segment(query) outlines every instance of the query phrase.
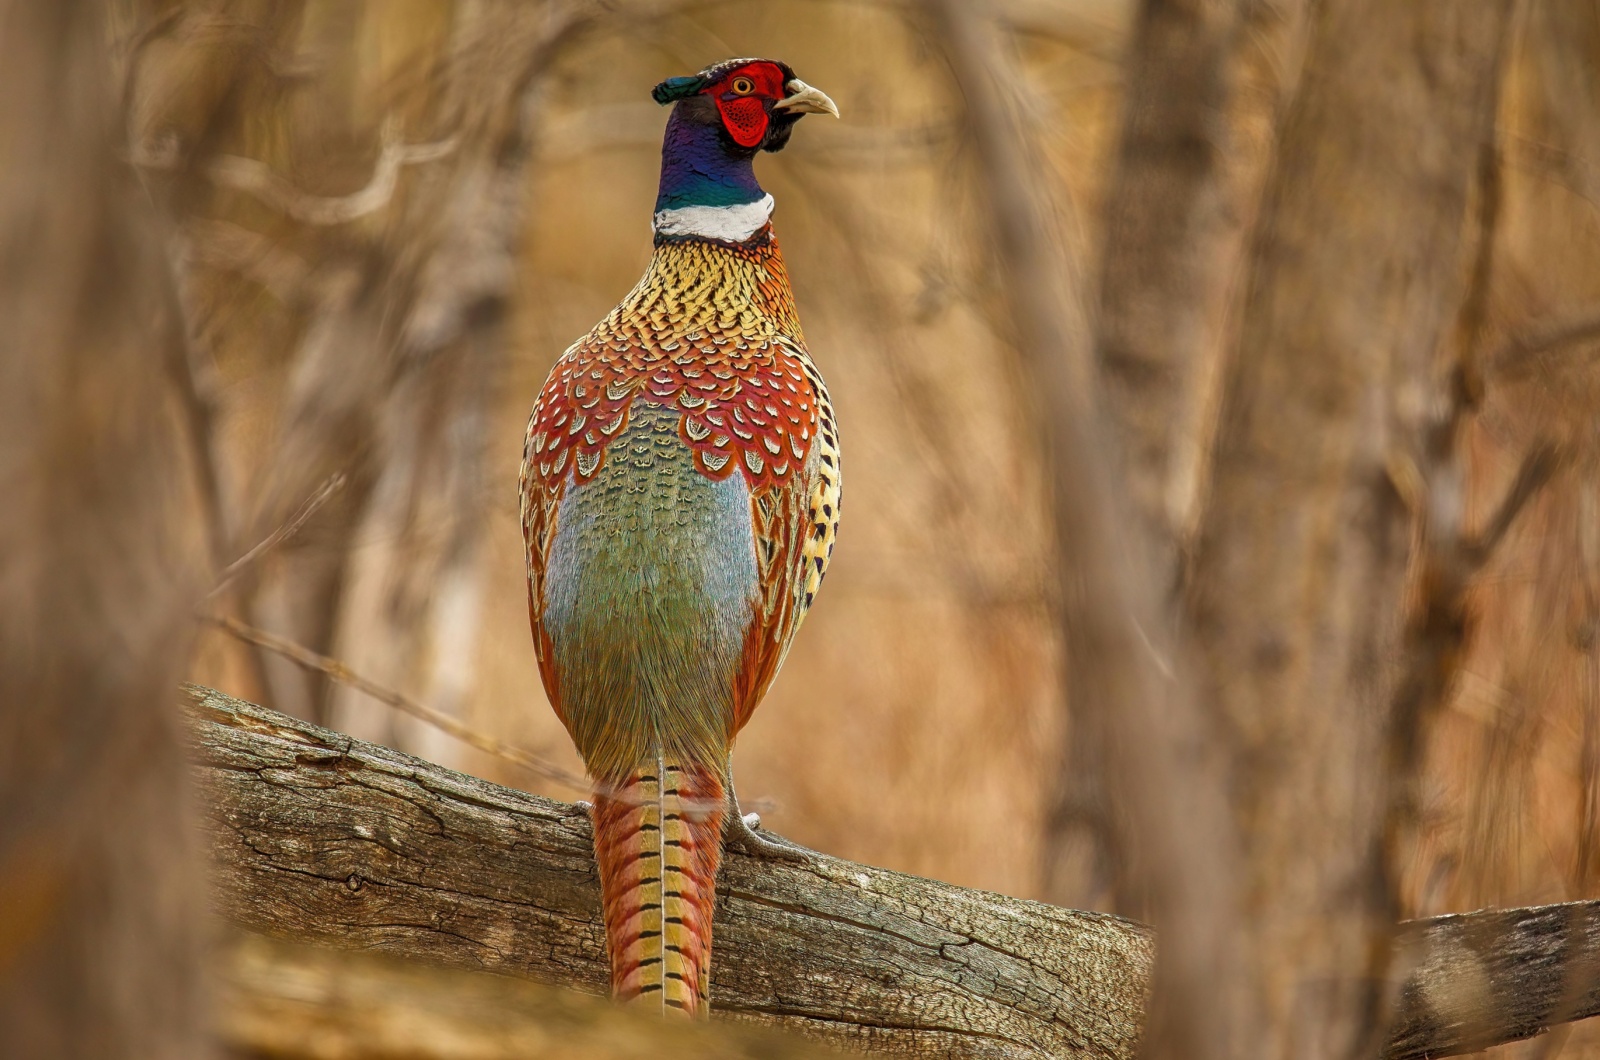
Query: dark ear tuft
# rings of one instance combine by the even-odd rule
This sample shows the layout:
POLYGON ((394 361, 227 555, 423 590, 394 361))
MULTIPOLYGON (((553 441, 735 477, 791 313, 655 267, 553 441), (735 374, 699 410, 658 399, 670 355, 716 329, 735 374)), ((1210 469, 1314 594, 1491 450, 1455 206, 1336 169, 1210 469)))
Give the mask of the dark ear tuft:
POLYGON ((651 95, 656 102, 663 105, 692 96, 698 92, 704 83, 700 76, 676 76, 662 81, 653 88, 651 95))

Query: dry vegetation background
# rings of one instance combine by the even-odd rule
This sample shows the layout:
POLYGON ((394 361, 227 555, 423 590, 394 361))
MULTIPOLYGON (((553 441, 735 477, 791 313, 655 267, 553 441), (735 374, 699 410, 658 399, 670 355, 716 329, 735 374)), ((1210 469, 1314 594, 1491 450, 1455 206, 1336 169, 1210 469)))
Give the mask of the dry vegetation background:
MULTIPOLYGON (((1389 841, 1392 910, 1406 916, 1600 896, 1600 56, 1600 10, 1589 0, 1484 0, 1482 18, 1418 0, 1414 19, 1373 3, 1254 0, 1152 4, 1144 22, 1133 0, 1012 0, 996 5, 997 96, 1020 125, 1022 154, 1049 218, 1030 260, 995 215, 1007 158, 970 125, 984 114, 959 42, 977 32, 962 4, 623 0, 121 0, 111 5, 103 72, 86 71, 81 24, 1 3, 0 62, 13 70, 0 152, 38 147, 77 182, 44 190, 0 177, 13 218, 76 194, 61 224, 89 224, 129 196, 150 207, 141 255, 94 228, 84 253, 130 281, 71 287, 8 235, 0 305, 18 322, 0 405, 7 503, 30 514, 0 539, 7 652, 75 631, 48 682, 175 632, 187 599, 270 632, 575 774, 581 767, 544 700, 529 643, 514 486, 526 413, 553 359, 621 297, 646 263, 663 112, 647 98, 654 82, 735 54, 780 57, 839 102, 843 122, 807 121, 784 154, 759 160, 812 348, 838 405, 849 474, 841 540, 825 592, 735 756, 742 790, 776 830, 831 854, 1014 895, 1159 917, 1162 906, 1105 808, 1128 759, 1102 754, 1093 711, 1066 711, 1057 524, 1042 436, 1054 429, 1023 296, 1053 268, 1082 301, 1057 323, 1098 350, 1130 470, 1112 484, 1168 559, 1153 566, 1158 587, 1190 577, 1201 618, 1329 604, 1281 644, 1372 641, 1418 683, 1419 725, 1389 841), (1254 480, 1219 408, 1229 380, 1260 407, 1303 400, 1310 414, 1356 408, 1329 451, 1416 433, 1382 454, 1397 511, 1427 512, 1465 532, 1343 552, 1379 516, 1326 495, 1303 465, 1258 463, 1254 480), (1358 234, 1415 221, 1431 233, 1385 275, 1368 319, 1324 318, 1341 335, 1432 335, 1413 306, 1433 305, 1439 349, 1403 370, 1271 358, 1296 328, 1292 298, 1272 299, 1269 266, 1336 293, 1364 261, 1358 234), (1278 519, 1304 488, 1314 553, 1373 571, 1373 590, 1310 570, 1285 605, 1226 553, 1228 526, 1278 519), (59 319, 114 324, 122 313, 165 341, 51 364, 43 384, 18 365, 61 344, 59 319), (50 590, 104 548, 125 560, 120 610, 78 616, 50 590), (1466 548, 1528 468, 1546 478, 1482 566, 1466 548), (118 515, 79 524, 76 503, 16 484, 69 481, 88 462, 118 515), (1408 78, 1390 78, 1381 39, 1420 26, 1450 43, 1408 78), (1372 144, 1405 141, 1416 157, 1363 183, 1317 184, 1372 144), (1298 108, 1307 54, 1326 57, 1321 78, 1372 109, 1298 108), (100 83, 119 101, 107 149, 67 150, 100 134, 80 100, 100 83), (1356 248, 1347 261, 1304 248, 1334 234, 1356 248), (287 524, 296 531, 247 564, 228 564, 287 524), (1416 210, 1371 206, 1408 179, 1416 210), (1276 243, 1255 227, 1267 201, 1279 201, 1276 243), (162 523, 172 561, 132 528, 162 523), (1284 372, 1329 379, 1304 400, 1284 372)), ((1318 696, 1363 686, 1360 674, 1309 667, 1247 706, 1209 714, 1253 859, 1251 928, 1270 932, 1289 902, 1306 922, 1333 915, 1360 888, 1361 804, 1387 762, 1371 719, 1321 711, 1318 696), (1307 883, 1320 850, 1350 869, 1307 883)), ((210 625, 196 636, 187 678, 504 783, 569 800, 581 794, 210 625)), ((71 726, 61 756, 25 764, 28 729, 0 749, 14 786, 97 754, 71 726)), ((1600 1035, 1581 1029, 1515 1050, 1600 1056, 1600 1035)), ((1272 1025, 1321 1004, 1286 974, 1272 1025)), ((1199 665, 1203 702, 1241 677, 1199 665)), ((135 681, 147 697, 180 675, 157 670, 135 681)), ((1322 937, 1296 920, 1279 940, 1322 937)))
MULTIPOLYGON (((183 197, 187 262, 224 522, 264 536, 336 471, 348 484, 233 595, 237 615, 582 774, 569 740, 544 702, 529 642, 514 483, 528 408, 555 357, 621 299, 647 263, 664 111, 647 97, 655 81, 726 55, 778 55, 838 99, 848 121, 809 123, 788 152, 759 160, 808 330, 848 429, 850 543, 842 546, 821 605, 736 755, 742 789, 771 803, 770 825, 810 845, 856 859, 1024 896, 1040 894, 1041 791, 1053 749, 1058 653, 1048 617, 1049 543, 1024 375, 997 334, 995 274, 982 241, 984 218, 960 130, 959 98, 938 54, 903 8, 848 3, 676 5, 652 18, 648 6, 565 32, 522 6, 384 2, 273 6, 276 48, 302 66, 291 80, 269 69, 217 131, 217 150, 266 162, 303 196, 345 195, 369 183, 388 126, 397 144, 463 141, 450 155, 403 169, 392 201, 347 224, 306 224, 250 194, 205 184, 183 197), (501 166, 507 194, 526 197, 494 218, 473 172, 509 123, 523 156, 501 166), (543 47, 525 102, 506 99, 511 72, 543 47), (436 302, 459 302, 463 320, 438 324, 436 302), (455 261, 478 250, 489 240, 497 261, 455 261)), ((1116 109, 1116 56, 1130 11, 1114 6, 1038 11, 1024 44, 1062 193, 1090 213, 1116 109)), ((579 794, 473 750, 360 695, 328 685, 217 632, 202 645, 193 679, 470 771, 569 800, 579 794)), ((183 76, 146 96, 152 126, 169 121, 196 80, 183 76)), ((148 45, 144 62, 180 75, 161 50, 200 50, 174 33, 148 45)))

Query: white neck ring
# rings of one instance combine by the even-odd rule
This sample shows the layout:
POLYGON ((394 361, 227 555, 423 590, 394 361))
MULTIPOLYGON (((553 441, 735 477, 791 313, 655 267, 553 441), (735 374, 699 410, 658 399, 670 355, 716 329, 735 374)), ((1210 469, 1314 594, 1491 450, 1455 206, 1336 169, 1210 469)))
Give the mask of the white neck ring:
POLYGON ((706 206, 700 205, 657 211, 653 219, 654 234, 668 236, 688 236, 743 243, 769 222, 775 203, 772 195, 766 194, 756 202, 727 206, 706 206))

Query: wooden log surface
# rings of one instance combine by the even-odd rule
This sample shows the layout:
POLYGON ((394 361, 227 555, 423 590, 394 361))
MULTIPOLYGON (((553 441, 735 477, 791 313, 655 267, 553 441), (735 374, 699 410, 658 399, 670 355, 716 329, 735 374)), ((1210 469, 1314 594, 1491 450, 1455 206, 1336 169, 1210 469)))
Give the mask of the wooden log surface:
MULTIPOLYGON (((371 951, 604 992, 607 975, 588 817, 570 806, 502 787, 197 687, 186 689, 197 770, 206 796, 220 909, 232 922, 269 936, 371 951)), ((1134 1056, 1155 944, 1149 928, 1116 916, 1056 908, 816 855, 809 865, 754 860, 730 851, 719 883, 712 993, 715 1014, 795 1031, 831 1044, 889 1055, 968 1057, 1134 1056)), ((1556 1023, 1600 1014, 1600 901, 1436 918, 1404 925, 1399 941, 1410 968, 1389 1055, 1397 1060, 1458 1054, 1534 1035, 1556 1023)))
MULTIPOLYGON (((267 935, 377 950, 604 991, 606 968, 589 819, 569 806, 495 785, 199 688, 190 689, 197 760, 209 802, 221 906, 236 923, 267 935)), ((713 1011, 889 1054, 997 1057, 1132 1056, 1153 949, 1148 929, 1115 916, 1077 912, 960 888, 819 855, 810 866, 755 860, 730 852, 719 879, 712 988, 713 1011)))

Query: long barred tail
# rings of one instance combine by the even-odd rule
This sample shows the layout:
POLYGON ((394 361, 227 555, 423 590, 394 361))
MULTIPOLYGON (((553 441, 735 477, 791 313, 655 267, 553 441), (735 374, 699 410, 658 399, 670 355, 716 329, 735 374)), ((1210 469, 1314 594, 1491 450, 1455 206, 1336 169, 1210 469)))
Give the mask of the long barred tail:
POLYGON ((715 880, 720 860, 725 795, 719 772, 659 755, 655 764, 595 794, 595 850, 600 874, 613 994, 618 999, 702 1017, 708 1014, 715 880))

